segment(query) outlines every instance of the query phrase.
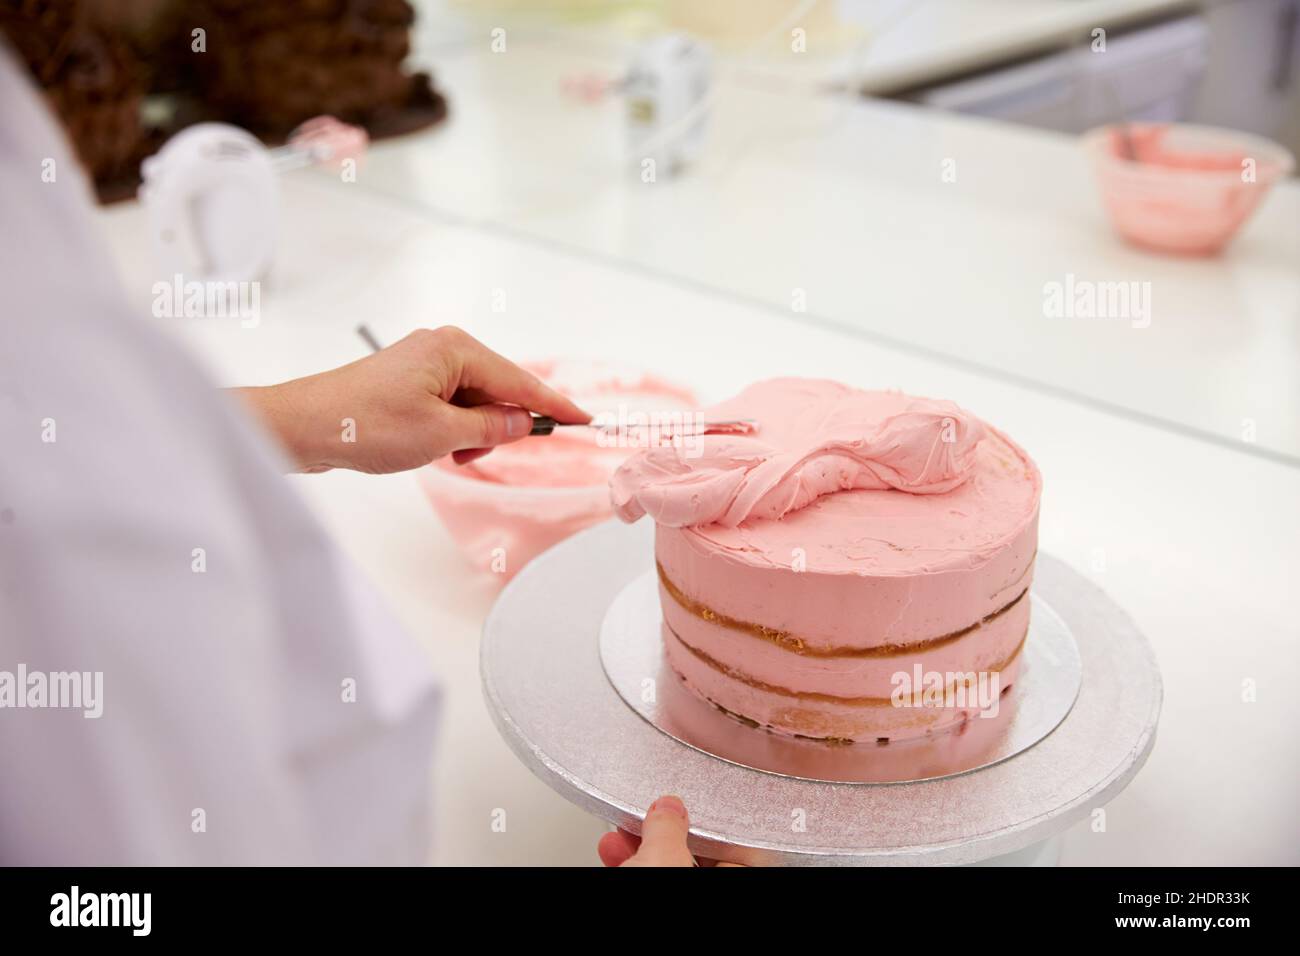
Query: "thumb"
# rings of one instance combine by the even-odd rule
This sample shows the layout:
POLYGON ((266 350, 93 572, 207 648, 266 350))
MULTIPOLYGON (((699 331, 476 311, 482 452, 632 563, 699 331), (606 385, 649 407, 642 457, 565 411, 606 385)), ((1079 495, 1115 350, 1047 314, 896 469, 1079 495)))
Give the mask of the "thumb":
POLYGON ((528 435, 532 426, 532 418, 526 410, 515 406, 499 404, 485 404, 471 407, 446 406, 449 412, 445 440, 449 450, 490 448, 520 439, 528 435))
POLYGON ((626 866, 655 867, 693 867, 697 865, 687 846, 689 823, 686 809, 680 798, 670 795, 661 797, 652 804, 643 823, 640 846, 635 854, 622 865, 626 866))

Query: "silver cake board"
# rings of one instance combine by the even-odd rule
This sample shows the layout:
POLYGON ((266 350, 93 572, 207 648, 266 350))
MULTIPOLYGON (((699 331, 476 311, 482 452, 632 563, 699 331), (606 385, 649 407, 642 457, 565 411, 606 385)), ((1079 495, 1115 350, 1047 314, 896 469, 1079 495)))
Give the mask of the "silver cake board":
MULTIPOLYGON (((647 521, 629 527, 613 520, 569 538, 528 564, 500 595, 485 624, 480 660, 485 699, 504 740, 530 769, 567 799, 616 825, 637 833, 649 804, 664 792, 681 795, 691 814, 691 848, 699 856, 758 865, 879 865, 970 864, 1011 855, 1049 839, 1113 798, 1137 773, 1153 746, 1161 699, 1161 681, 1150 647, 1127 616, 1098 589, 1061 562, 1039 553, 1032 594, 1067 627, 1077 651, 1081 677, 1073 705, 1050 733, 1030 746, 990 764, 938 778, 896 783, 829 782, 758 769, 712 755, 661 730, 624 700, 605 673, 600 648, 601 627, 614 600, 653 567, 653 526, 647 521)), ((740 728, 772 737, 762 728, 740 728)))

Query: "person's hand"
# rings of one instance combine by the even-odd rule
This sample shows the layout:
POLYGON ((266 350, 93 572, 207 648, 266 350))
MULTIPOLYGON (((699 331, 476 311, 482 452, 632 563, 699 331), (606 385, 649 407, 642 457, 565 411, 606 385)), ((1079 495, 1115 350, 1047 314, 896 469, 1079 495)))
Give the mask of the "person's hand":
POLYGON ((299 471, 318 472, 338 467, 378 474, 401 471, 424 465, 450 453, 459 465, 479 457, 498 445, 528 436, 532 410, 566 423, 585 423, 592 417, 555 390, 455 327, 416 331, 387 348, 343 367, 273 386, 237 390, 278 437, 299 471))
POLYGON ((597 849, 599 857, 606 867, 692 867, 700 865, 725 867, 738 866, 734 864, 695 859, 687 847, 689 823, 687 811, 679 796, 660 796, 651 806, 644 821, 640 838, 622 829, 601 836, 597 849))

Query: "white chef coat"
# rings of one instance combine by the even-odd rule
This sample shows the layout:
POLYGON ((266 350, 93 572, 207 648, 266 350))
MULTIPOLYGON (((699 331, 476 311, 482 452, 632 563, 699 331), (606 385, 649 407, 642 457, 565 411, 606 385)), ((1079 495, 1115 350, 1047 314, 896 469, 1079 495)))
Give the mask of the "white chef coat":
POLYGON ((78 708, 0 706, 0 864, 265 864, 422 862, 427 855, 430 767, 438 697, 425 656, 399 630, 284 481, 282 454, 232 399, 212 387, 196 363, 145 322, 129 313, 91 214, 90 189, 61 132, 9 51, 0 44, 0 509, 0 678, 20 672, 102 674, 102 716, 90 719, 78 708), (42 181, 52 159, 55 182, 42 181))

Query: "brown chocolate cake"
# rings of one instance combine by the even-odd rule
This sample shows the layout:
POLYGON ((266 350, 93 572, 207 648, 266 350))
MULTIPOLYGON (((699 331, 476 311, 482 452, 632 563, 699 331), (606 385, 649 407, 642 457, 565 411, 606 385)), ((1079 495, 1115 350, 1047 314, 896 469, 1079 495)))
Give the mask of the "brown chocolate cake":
POLYGON ((147 70, 125 38, 92 15, 92 5, 81 0, 0 0, 0 30, 21 62, 25 63, 64 127, 80 159, 97 183, 107 183, 136 174, 140 161, 160 143, 141 123, 141 108, 147 87, 147 70))
POLYGON ((197 121, 216 120, 243 126, 270 143, 280 143, 303 121, 323 114, 366 127, 372 139, 413 131, 436 123, 446 115, 446 101, 432 89, 429 75, 404 70, 414 10, 403 0, 0 0, 0 30, 44 91, 95 182, 102 202, 134 195, 141 162, 175 131, 197 121), (146 126, 140 115, 147 95, 158 105, 158 126, 146 126))
POLYGON ((206 53, 191 56, 198 92, 206 105, 226 119, 270 138, 281 138, 306 119, 323 114, 367 127, 372 136, 382 136, 428 125, 444 116, 445 104, 432 90, 427 74, 408 74, 401 66, 409 51, 409 32, 414 19, 414 9, 404 0, 298 0, 270 3, 259 0, 198 0, 188 5, 190 24, 183 39, 188 42, 192 29, 206 30, 206 53))

